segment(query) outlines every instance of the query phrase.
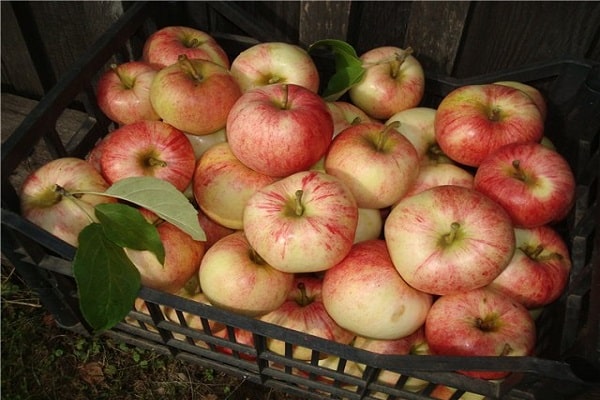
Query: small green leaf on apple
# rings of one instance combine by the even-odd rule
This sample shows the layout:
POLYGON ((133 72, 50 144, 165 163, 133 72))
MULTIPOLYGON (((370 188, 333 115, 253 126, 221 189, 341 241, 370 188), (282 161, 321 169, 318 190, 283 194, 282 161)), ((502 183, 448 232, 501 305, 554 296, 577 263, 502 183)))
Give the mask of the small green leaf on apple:
POLYGON ((79 245, 74 259, 73 270, 78 289, 80 308, 85 319, 96 332, 111 328, 123 319, 130 311, 141 286, 141 278, 137 269, 129 259, 123 248, 107 237, 103 226, 98 223, 92 223, 82 230, 79 236, 79 245))
POLYGON ((308 52, 318 47, 328 47, 333 51, 335 62, 335 67, 336 71, 330 79, 323 93, 322 97, 327 101, 336 101, 349 89, 363 78, 365 71, 361 61, 353 47, 346 42, 334 39, 325 39, 315 42, 309 46, 308 52))
POLYGON ((119 246, 139 250, 148 250, 155 254, 160 263, 164 265, 165 254, 165 250, 157 230, 154 225, 147 221, 138 210, 125 204, 115 203, 109 203, 105 204, 100 204, 95 207, 95 214, 101 224, 107 238, 119 246))
POLYGON ((163 219, 173 224, 188 234, 195 240, 202 241, 206 241, 206 236, 198 221, 197 211, 181 191, 177 190, 173 185, 166 181, 153 177, 143 176, 145 177, 133 177, 121 179, 108 188, 104 194, 136 204, 153 212, 163 219))

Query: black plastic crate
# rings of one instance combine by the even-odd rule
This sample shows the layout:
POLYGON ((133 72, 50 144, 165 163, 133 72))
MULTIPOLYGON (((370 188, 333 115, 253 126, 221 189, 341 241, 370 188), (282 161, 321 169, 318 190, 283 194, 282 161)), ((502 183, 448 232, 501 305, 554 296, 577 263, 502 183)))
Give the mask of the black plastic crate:
MULTIPOLYGON (((538 348, 535 357, 480 357, 392 356, 378 355, 269 324, 147 288, 141 289, 139 308, 106 334, 128 343, 209 367, 306 398, 389 399, 426 399, 437 384, 459 389, 452 398, 459 398, 463 392, 474 392, 490 398, 515 399, 567 399, 600 382, 600 286, 598 200, 600 121, 600 65, 587 60, 558 60, 463 80, 427 74, 426 93, 422 105, 433 107, 454 88, 467 84, 511 80, 526 82, 540 89, 548 102, 546 134, 569 161, 577 179, 577 200, 573 211, 559 228, 570 246, 573 265, 570 282, 562 298, 544 310, 538 321, 538 348), (312 349, 313 359, 309 362, 293 359, 290 355, 280 356, 268 350, 265 344, 269 338, 285 341, 289 354, 295 344, 312 349), (512 371, 501 383, 471 378, 453 372, 460 369, 512 371), (344 372, 346 361, 355 361, 368 366, 361 378, 344 372), (394 386, 384 385, 376 379, 384 371, 394 371, 401 376, 394 386), (419 393, 411 392, 404 386, 409 376, 429 382, 419 393), (317 365, 322 353, 339 357, 337 366, 327 368, 317 365), (236 343, 235 329, 250 331, 253 344, 236 343), (225 337, 214 336, 209 327, 211 321, 227 325, 225 337), (176 319, 166 317, 165 309, 175 310, 176 319), (191 315, 200 326, 189 327, 191 315)), ((84 157, 96 141, 112 129, 111 123, 95 105, 94 82, 111 62, 139 58, 143 40, 161 25, 152 4, 134 3, 120 20, 106 32, 43 99, 2 147, 2 252, 32 289, 37 291, 42 302, 62 327, 87 335, 91 333, 79 311, 76 288, 72 275, 72 261, 75 249, 20 217, 17 190, 25 174, 38 166, 31 162, 68 155, 84 157), (87 115, 78 131, 58 134, 57 120, 67 107, 78 109, 87 115)), ((232 58, 242 49, 256 42, 251 38, 214 34, 232 58)), ((326 70, 329 59, 318 60, 326 70)))

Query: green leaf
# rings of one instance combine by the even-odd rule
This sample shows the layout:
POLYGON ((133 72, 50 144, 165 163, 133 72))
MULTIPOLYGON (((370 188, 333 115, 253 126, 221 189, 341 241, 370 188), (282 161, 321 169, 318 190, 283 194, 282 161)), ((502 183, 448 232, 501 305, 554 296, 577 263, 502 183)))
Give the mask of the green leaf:
POLYGON ((92 223, 83 229, 79 235, 79 244, 74 259, 73 270, 78 289, 80 308, 85 319, 96 332, 112 328, 126 316, 132 308, 141 287, 141 278, 139 272, 126 255, 124 249, 113 242, 105 235, 103 227, 97 223, 92 223))
POLYGON ((167 181, 153 177, 146 176, 142 177, 132 177, 121 179, 108 188, 104 194, 134 203, 153 212, 163 219, 173 224, 187 233, 195 240, 202 241, 206 241, 206 235, 199 223, 197 215, 197 211, 184 194, 167 181))
POLYGON ((348 90, 363 79, 366 70, 363 65, 354 48, 346 42, 334 39, 325 39, 313 43, 309 48, 309 52, 314 49, 320 47, 328 47, 333 51, 336 71, 330 79, 323 93, 322 97, 327 101, 334 101, 338 99, 348 90))
POLYGON ((154 253, 161 264, 164 264, 165 254, 164 247, 156 227, 145 219, 141 213, 136 209, 128 205, 117 203, 105 203, 96 205, 95 210, 95 214, 102 226, 106 237, 121 247, 125 247, 137 250, 148 250, 154 253))

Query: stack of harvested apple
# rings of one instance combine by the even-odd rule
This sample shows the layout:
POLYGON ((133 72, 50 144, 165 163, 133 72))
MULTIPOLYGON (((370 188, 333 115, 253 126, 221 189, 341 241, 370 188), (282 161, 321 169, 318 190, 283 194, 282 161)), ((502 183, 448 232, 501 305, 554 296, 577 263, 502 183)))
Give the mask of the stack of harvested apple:
MULTIPOLYGON (((167 27, 148 37, 142 59, 111 67, 98 81, 97 104, 118 126, 91 151, 87 160, 70 160, 57 171, 57 159, 36 172, 22 186, 23 215, 75 246, 97 203, 117 201, 113 198, 86 194, 61 201, 55 187, 101 191, 131 176, 152 176, 170 183, 197 207, 197 218, 207 240, 197 240, 145 209, 138 211, 158 229, 165 252, 164 265, 148 250, 126 248, 126 253, 138 270, 143 284, 286 327, 376 352, 402 354, 411 352, 445 355, 531 355, 536 339, 534 316, 538 309, 556 300, 563 293, 571 267, 568 249, 553 225, 565 218, 574 201, 574 178, 569 165, 544 136, 546 108, 542 94, 530 85, 511 81, 462 86, 449 93, 435 109, 420 106, 425 90, 424 70, 408 48, 378 47, 358 57, 346 43, 332 40, 317 41, 308 51, 287 43, 260 43, 240 53, 231 63, 218 43, 206 33, 185 27, 167 27), (327 46, 334 51, 337 71, 321 96, 319 74, 309 51, 327 46)), ((508 372, 461 371, 485 379, 501 379, 508 372)), ((310 359, 310 352, 297 347, 295 357, 310 359)), ((270 341, 271 350, 283 353, 282 342, 270 341)), ((364 366, 346 366, 358 374, 364 366)), ((415 380, 415 391, 423 382, 415 380)))

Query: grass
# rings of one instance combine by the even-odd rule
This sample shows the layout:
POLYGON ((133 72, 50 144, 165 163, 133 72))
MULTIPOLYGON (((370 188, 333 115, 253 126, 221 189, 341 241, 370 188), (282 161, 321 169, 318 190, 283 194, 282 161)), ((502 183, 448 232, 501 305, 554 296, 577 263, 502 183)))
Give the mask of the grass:
POLYGON ((51 315, 41 307, 39 299, 27 288, 10 267, 2 265, 1 304, 2 319, 1 330, 1 400, 14 400, 59 399, 63 400, 104 399, 131 400, 135 399, 220 400, 295 400, 292 396, 210 369, 121 343, 106 337, 83 337, 58 326, 51 315))

